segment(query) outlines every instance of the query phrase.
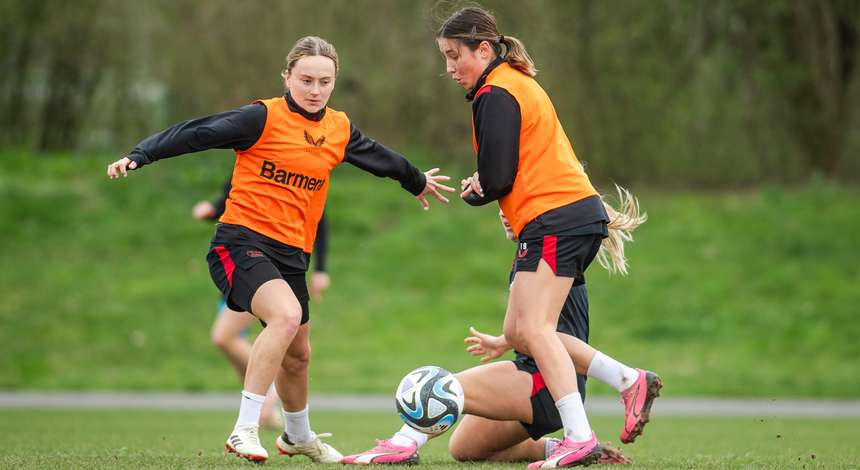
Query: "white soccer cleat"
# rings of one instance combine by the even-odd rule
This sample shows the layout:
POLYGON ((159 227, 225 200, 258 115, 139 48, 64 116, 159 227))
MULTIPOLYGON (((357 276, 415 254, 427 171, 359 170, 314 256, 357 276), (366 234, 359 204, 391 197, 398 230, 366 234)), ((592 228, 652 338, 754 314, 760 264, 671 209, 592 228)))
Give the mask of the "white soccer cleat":
POLYGON ((250 461, 262 463, 268 459, 268 454, 265 448, 261 446, 258 433, 259 426, 254 425, 235 429, 225 444, 225 450, 230 453, 235 453, 239 457, 244 458, 250 461))
POLYGON ((293 443, 289 441, 286 433, 282 433, 276 440, 276 446, 280 454, 289 456, 304 455, 308 457, 315 463, 339 463, 343 456, 329 444, 325 443, 320 439, 323 437, 331 437, 330 433, 317 434, 313 433, 310 441, 303 443, 293 443))

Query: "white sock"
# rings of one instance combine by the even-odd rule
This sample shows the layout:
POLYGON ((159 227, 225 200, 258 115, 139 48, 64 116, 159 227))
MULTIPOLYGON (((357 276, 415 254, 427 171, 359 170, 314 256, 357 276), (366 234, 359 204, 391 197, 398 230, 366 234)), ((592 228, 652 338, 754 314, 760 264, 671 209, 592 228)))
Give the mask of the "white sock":
POLYGON ((235 425, 234 429, 242 427, 255 426, 259 424, 262 406, 265 399, 265 395, 256 394, 243 390, 238 419, 235 425))
POLYGON ((295 412, 288 412, 282 408, 285 427, 285 431, 290 442, 295 443, 306 443, 312 439, 312 434, 309 422, 309 408, 307 405, 303 410, 295 412))
POLYGON ((577 392, 573 392, 563 397, 555 403, 560 415, 563 424, 565 437, 569 438, 575 442, 581 442, 590 440, 592 436, 592 432, 585 411, 580 394, 577 392))
POLYGON ((546 438, 544 444, 545 450, 544 448, 545 457, 543 458, 548 459, 551 455, 551 449, 555 447, 553 445, 555 440, 555 438, 546 438))
POLYGON ((630 387, 637 379, 639 375, 638 371, 625 365, 606 355, 599 351, 597 351, 592 360, 587 372, 587 375, 603 382, 611 386, 620 392, 630 387))
POLYGON ((429 436, 414 429, 404 424, 400 430, 394 434, 391 440, 392 443, 399 446, 410 446, 414 443, 416 443, 418 448, 422 447, 429 440, 429 436))

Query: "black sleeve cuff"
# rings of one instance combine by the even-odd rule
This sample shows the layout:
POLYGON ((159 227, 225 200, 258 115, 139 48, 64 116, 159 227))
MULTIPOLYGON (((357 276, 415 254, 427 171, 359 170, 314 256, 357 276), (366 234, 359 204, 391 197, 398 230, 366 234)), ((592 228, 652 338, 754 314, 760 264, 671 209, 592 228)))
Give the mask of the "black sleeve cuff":
POLYGON ((140 168, 153 162, 141 149, 135 147, 127 156, 129 159, 136 163, 136 169, 140 168))
POLYGON ((426 186, 426 177, 423 172, 417 171, 409 181, 402 181, 400 186, 415 196, 421 194, 426 186))
POLYGON ((487 204, 497 199, 497 198, 480 197, 476 193, 472 192, 463 199, 468 205, 474 206, 482 206, 487 204))

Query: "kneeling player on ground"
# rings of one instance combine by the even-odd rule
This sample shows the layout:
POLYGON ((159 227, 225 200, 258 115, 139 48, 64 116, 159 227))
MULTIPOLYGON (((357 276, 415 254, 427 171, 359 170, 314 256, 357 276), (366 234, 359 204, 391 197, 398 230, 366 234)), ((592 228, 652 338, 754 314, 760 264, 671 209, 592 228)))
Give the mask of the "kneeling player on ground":
MULTIPOLYGON (((465 400, 463 411, 465 415, 449 441, 449 453, 457 461, 530 461, 544 459, 553 453, 561 440, 545 436, 562 428, 561 420, 551 396, 533 359, 518 352, 515 360, 484 364, 455 374, 463 388, 465 400)), ((404 425, 391 439, 378 441, 375 447, 365 452, 344 457, 341 462, 345 464, 385 464, 418 463, 418 449, 433 437, 404 425)), ((579 338, 587 339, 587 298, 584 290, 578 286, 571 289, 558 323, 558 332, 566 346, 579 338)), ((471 328, 472 336, 466 338, 469 352, 475 355, 483 355, 482 362, 497 357, 510 349, 503 336, 490 336, 471 328)), ((629 463, 622 453, 604 443, 599 463, 629 463)), ((585 376, 578 375, 579 392, 585 397, 585 376)))
MULTIPOLYGON (((552 455, 561 441, 542 437, 563 428, 562 422, 554 401, 533 358, 518 351, 515 360, 481 365, 455 374, 464 389, 464 418, 450 439, 449 450, 453 458, 462 461, 512 461, 543 460, 552 455)), ((631 442, 632 430, 638 436, 649 419, 651 405, 659 393, 660 381, 656 374, 639 369, 632 369, 588 346, 589 326, 588 301, 586 285, 572 285, 561 311, 556 330, 561 341, 576 366, 578 390, 584 401, 586 376, 605 382, 620 392, 625 409, 625 422, 620 436, 623 442, 631 442)), ((378 441, 378 446, 363 453, 344 457, 341 462, 347 464, 415 463, 418 459, 417 450, 432 437, 404 425, 391 439, 378 441)), ((490 336, 471 329, 472 336, 466 338, 468 352, 486 362, 502 355, 511 348, 504 336, 490 336)), ((598 463, 628 463, 627 459, 617 450, 603 443, 598 463)), ((517 240, 501 211, 499 216, 508 239, 517 240)))

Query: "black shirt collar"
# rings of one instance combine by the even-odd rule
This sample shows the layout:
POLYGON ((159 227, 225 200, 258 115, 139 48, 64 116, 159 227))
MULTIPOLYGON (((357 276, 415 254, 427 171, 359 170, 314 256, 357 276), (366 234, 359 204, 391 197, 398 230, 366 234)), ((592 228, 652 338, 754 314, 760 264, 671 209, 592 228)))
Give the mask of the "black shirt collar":
POLYGON ((472 101, 477 93, 484 84, 486 80, 488 75, 498 66, 505 60, 502 56, 498 57, 489 64, 482 74, 474 87, 467 93, 466 98, 468 101, 472 101))
POLYGON ((293 112, 297 113, 301 115, 307 119, 313 121, 321 121, 325 114, 326 108, 325 106, 319 111, 315 113, 310 113, 302 108, 298 103, 297 104, 288 92, 284 94, 289 110, 293 112))

